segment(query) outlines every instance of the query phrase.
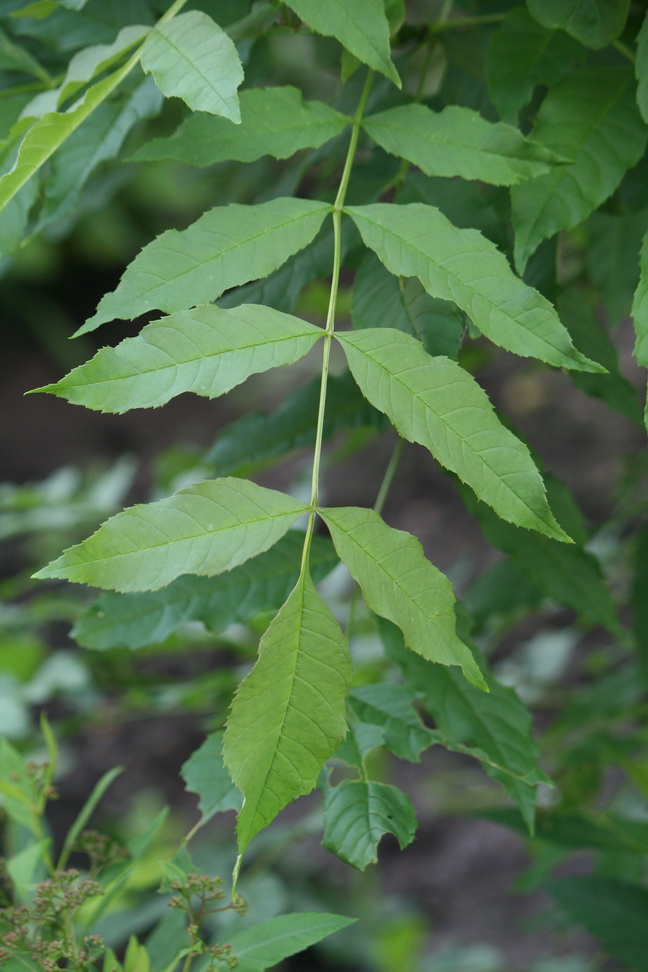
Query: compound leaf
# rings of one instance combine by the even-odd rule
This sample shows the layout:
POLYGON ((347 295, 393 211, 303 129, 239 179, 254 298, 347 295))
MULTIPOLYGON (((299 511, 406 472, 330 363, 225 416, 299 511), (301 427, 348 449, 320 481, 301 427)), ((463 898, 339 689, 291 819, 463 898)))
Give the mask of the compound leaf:
POLYGON ((518 112, 530 101, 537 84, 552 85, 569 71, 575 61, 582 60, 584 53, 580 45, 561 31, 546 30, 535 21, 524 8, 518 7, 511 11, 497 31, 493 32, 486 54, 486 71, 489 94, 503 119, 511 124, 516 124, 518 112))
POLYGON ((361 3, 348 3, 343 0, 329 0, 325 5, 319 0, 289 0, 287 5, 316 33, 334 37, 357 59, 383 74, 400 88, 400 79, 390 57, 390 31, 383 0, 365 0, 361 3))
POLYGON ((232 782, 222 760, 223 731, 219 730, 208 735, 203 743, 182 766, 181 775, 188 791, 197 794, 199 798, 198 806, 202 816, 200 821, 201 825, 207 823, 216 813, 231 810, 240 810, 242 799, 241 795, 232 782))
POLYGON ((347 863, 360 870, 377 861, 377 848, 382 837, 388 832, 395 835, 402 850, 413 840, 416 828, 416 817, 410 799, 397 787, 373 781, 357 781, 345 780, 337 786, 328 788, 325 797, 323 846, 347 863))
POLYGON ((259 972, 275 965, 291 955, 303 950, 358 920, 328 913, 298 912, 291 914, 277 916, 236 933, 232 936, 228 936, 228 941, 240 967, 245 971, 249 968, 259 972))
POLYGON ((532 16, 546 28, 560 28, 566 31, 587 47, 594 48, 601 48, 615 40, 621 33, 625 24, 630 6, 630 0, 527 0, 527 5, 532 16))
POLYGON ((353 326, 357 329, 384 327, 396 328, 419 339, 428 353, 456 358, 465 325, 465 319, 454 303, 429 296, 418 279, 414 277, 404 278, 396 277, 387 270, 374 253, 368 253, 362 262, 355 278, 351 308, 353 326))
POLYGON ((224 758, 233 780, 245 796, 237 827, 239 850, 243 852, 255 834, 269 823, 286 804, 313 788, 323 764, 333 753, 346 733, 344 703, 350 684, 352 671, 348 645, 335 619, 317 593, 309 574, 303 573, 298 583, 262 638, 256 665, 240 685, 233 702, 225 736, 224 758))
MULTIPOLYGON (((301 531, 290 530, 271 549, 220 575, 217 583, 211 578, 188 576, 179 577, 161 591, 127 594, 106 593, 82 613, 71 633, 78 643, 87 648, 101 650, 119 646, 134 649, 163 641, 174 631, 187 622, 194 621, 202 622, 209 631, 216 633, 223 630, 231 624, 247 622, 262 612, 276 610, 283 604, 298 580, 304 536, 301 531)), ((321 580, 339 562, 330 541, 314 536, 311 549, 310 566, 315 581, 321 580)))
POLYGON ((131 319, 155 308, 169 313, 214 300, 227 289, 267 275, 308 244, 315 237, 330 207, 324 203, 294 198, 278 198, 262 204, 248 206, 236 204, 212 209, 183 231, 168 230, 144 247, 124 273, 116 290, 102 297, 96 313, 76 334, 83 334, 116 317, 131 319))
POLYGON ((560 160, 543 146, 526 139, 516 128, 502 122, 496 123, 487 121, 477 112, 469 108, 451 105, 438 113, 421 104, 410 104, 392 108, 366 118, 363 123, 364 130, 387 152, 406 159, 430 176, 460 177, 498 185, 511 185, 548 173, 560 160))
POLYGON ((133 506, 110 518, 87 540, 66 550, 63 555, 35 575, 40 578, 61 578, 121 592, 157 590, 184 573, 212 576, 231 569, 271 547, 307 509, 306 505, 284 494, 244 480, 228 478, 200 482, 155 503, 133 506))
POLYGON ((389 656, 401 667, 408 685, 423 697, 423 704, 436 723, 436 741, 450 749, 470 755, 481 761, 486 772, 503 785, 518 805, 529 830, 533 832, 537 784, 549 781, 537 765, 537 749, 532 736, 530 714, 513 689, 503 686, 488 674, 487 679, 489 692, 479 692, 453 669, 434 665, 405 650, 400 632, 392 625, 382 621, 378 625, 389 656))
POLYGON ((484 688, 483 676, 470 651, 458 637, 455 630, 454 597, 450 583, 425 557, 420 543, 411 534, 388 527, 374 510, 355 507, 322 509, 320 513, 329 528, 338 554, 360 586, 367 605, 377 613, 396 623, 403 632, 407 646, 424 657, 444 665, 458 665, 473 684, 484 688))
POLYGON ((456 363, 446 358, 429 356, 415 339, 391 328, 337 334, 344 348, 352 372, 364 394, 373 405, 386 413, 402 436, 429 449, 441 464, 452 471, 503 519, 561 540, 569 540, 552 515, 546 500, 544 484, 526 446, 500 423, 485 393, 471 376, 456 363))
POLYGON ((296 362, 306 354, 323 334, 322 329, 294 317, 261 305, 248 304, 229 310, 208 304, 171 315, 146 326, 137 337, 126 339, 114 348, 103 348, 88 362, 76 368, 60 381, 35 390, 52 393, 71 402, 104 412, 122 413, 129 409, 160 406, 184 391, 211 398, 224 394, 253 374, 296 362))
POLYGON ((304 148, 317 148, 343 131, 352 120, 320 101, 305 101, 300 91, 292 86, 246 89, 239 96, 241 122, 238 126, 225 119, 204 114, 195 114, 188 117, 172 136, 147 143, 132 157, 134 161, 165 159, 176 159, 192 165, 204 167, 226 160, 251 162, 267 154, 279 159, 287 158, 304 148))
POLYGON ((573 163, 555 169, 547 175, 512 189, 513 222, 516 236, 515 259, 520 272, 542 240, 580 223, 616 189, 626 171, 637 163, 643 153, 646 142, 646 130, 634 98, 632 71, 622 68, 596 66, 570 73, 552 88, 543 102, 536 118, 532 138, 573 163))
POLYGON ((243 80, 243 70, 234 42, 206 13, 194 10, 182 13, 170 20, 157 26, 147 37, 141 55, 141 65, 144 71, 152 74, 157 85, 164 95, 181 97, 191 109, 226 117, 237 123, 241 121, 236 90, 243 80))
POLYGON ((423 725, 419 716, 413 707, 414 695, 406 686, 392 682, 383 682, 356 687, 349 695, 349 706, 351 711, 362 724, 382 727, 384 738, 384 744, 394 753, 404 759, 414 762, 420 761, 420 753, 434 742, 433 734, 423 725))
POLYGON ((589 371, 602 371, 600 367, 575 350, 553 307, 545 298, 514 275, 504 255, 475 229, 457 229, 437 208, 417 203, 399 205, 379 203, 348 209, 365 242, 392 273, 403 276, 417 276, 431 296, 453 301, 466 312, 480 330, 496 344, 521 356, 533 356, 556 366, 589 371))

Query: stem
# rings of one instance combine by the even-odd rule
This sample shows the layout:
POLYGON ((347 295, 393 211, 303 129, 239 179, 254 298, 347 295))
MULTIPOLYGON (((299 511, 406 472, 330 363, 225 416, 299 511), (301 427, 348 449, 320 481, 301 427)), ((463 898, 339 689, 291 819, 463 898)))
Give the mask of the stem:
POLYGON ((328 376, 330 361, 331 346, 335 328, 335 315, 341 265, 341 218, 360 133, 361 124, 372 84, 374 72, 370 70, 367 75, 355 115, 347 154, 332 212, 334 239, 334 247, 332 276, 323 343, 321 379, 311 484, 310 510, 302 554, 301 569, 303 575, 308 563, 314 529, 315 517, 319 501, 319 484, 328 376))
POLYGON ((633 64, 635 63, 635 56, 633 52, 627 45, 622 42, 617 40, 613 42, 612 46, 624 57, 633 64))
POLYGON ((481 25, 502 22, 505 18, 506 14, 494 13, 453 20, 440 21, 428 27, 428 33, 434 34, 451 30, 477 27, 481 25))

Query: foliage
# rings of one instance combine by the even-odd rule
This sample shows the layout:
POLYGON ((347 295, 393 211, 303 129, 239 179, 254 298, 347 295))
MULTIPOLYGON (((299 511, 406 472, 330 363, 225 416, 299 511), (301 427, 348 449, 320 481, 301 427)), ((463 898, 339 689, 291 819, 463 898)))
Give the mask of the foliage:
MULTIPOLYGON (((91 205, 91 189, 118 172, 171 160, 227 176, 268 156, 276 160, 240 199, 218 194, 189 226, 167 228, 143 247, 76 334, 87 335, 113 320, 146 320, 139 334, 103 349, 58 381, 36 389, 105 413, 157 407, 185 392, 214 399, 256 375, 319 354, 319 381, 288 394, 275 414, 249 414, 224 431, 172 495, 127 507, 37 572, 35 578, 88 584, 106 592, 74 618, 79 645, 106 653, 145 649, 199 620, 213 632, 248 621, 261 634, 257 660, 232 694, 233 669, 218 691, 232 696, 229 714, 187 764, 186 783, 201 798, 198 830, 220 810, 238 809, 236 881, 263 829, 299 795, 322 790, 325 847, 359 870, 376 860, 381 837, 392 832, 403 848, 413 839, 417 820, 409 797, 373 769, 378 749, 415 762, 433 744, 474 757, 514 802, 498 819, 534 839, 539 787, 551 780, 540 763, 529 711, 515 690, 497 680, 483 654, 522 615, 560 604, 576 613, 578 626, 608 630, 600 672, 584 664, 542 746, 558 795, 541 808, 530 883, 575 847, 602 848, 592 832, 617 834, 616 857, 599 857, 596 874, 547 887, 567 914, 596 934, 613 957, 642 970, 645 841, 637 801, 646 794, 645 737, 638 720, 645 710, 645 541, 631 538, 646 516, 634 498, 646 476, 640 460, 619 491, 619 512, 607 527, 608 564, 567 487, 542 474, 541 461, 492 404, 473 371, 500 349, 523 359, 529 376, 548 366, 563 369, 577 387, 642 427, 640 397, 622 369, 611 328, 633 307, 638 365, 648 366, 648 242, 638 245, 645 227, 646 20, 627 0, 592 3, 437 3, 237 0, 21 3, 0 2, 7 81, 1 92, 0 248, 8 261, 25 239, 56 232, 91 205), (449 579, 428 560, 417 537, 389 525, 382 515, 405 441, 427 450, 448 473, 490 543, 505 555, 457 600, 449 579), (349 449, 388 426, 398 441, 372 509, 327 503, 325 442, 344 431, 349 449), (329 104, 306 84, 277 84, 271 53, 305 40, 314 60, 340 73, 329 104), (248 477, 305 445, 312 450, 309 495, 262 486, 248 477), (340 559, 356 586, 346 626, 316 586, 340 559), (322 279, 327 287, 324 327, 304 319, 304 292, 322 279), (622 772, 621 813, 601 805, 605 769, 622 772), (364 667, 356 647, 361 632, 378 634, 384 649, 377 664, 364 667), (619 935, 616 902, 626 901, 635 918, 619 935), (610 258, 608 240, 624 241, 621 273, 610 258), (351 330, 339 308, 349 295, 351 330), (331 375, 337 354, 349 371, 331 375)), ((42 819, 54 760, 38 793, 18 751, 8 747, 1 793, 11 829, 21 836, 8 865, 18 902, 8 921, 29 930, 14 940, 42 968, 59 959, 92 968, 100 941, 33 937, 31 925, 69 913, 71 924, 99 917, 154 833, 128 848, 131 864, 113 862, 87 879, 53 865, 42 819), (40 865, 50 871, 46 904, 40 865)), ((163 871, 189 921, 165 969, 222 967, 232 960, 199 934, 202 919, 221 888, 188 870, 185 845, 163 871)), ((343 926, 344 919, 299 912, 233 938, 240 969, 254 972, 293 954, 271 944, 273 934, 296 951, 343 926)), ((146 946, 134 939, 124 955, 125 972, 149 969, 146 946)), ((544 685, 519 683, 531 703, 544 685)))

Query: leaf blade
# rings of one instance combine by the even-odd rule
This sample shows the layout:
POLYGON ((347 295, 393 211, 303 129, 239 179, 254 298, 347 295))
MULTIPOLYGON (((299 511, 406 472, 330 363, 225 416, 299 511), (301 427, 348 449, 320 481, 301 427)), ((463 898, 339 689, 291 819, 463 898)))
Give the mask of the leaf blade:
POLYGON ((351 681, 351 664, 346 641, 337 623, 317 594, 309 575, 304 574, 262 638, 257 664, 240 685, 233 702, 224 740, 224 759, 234 782, 244 794, 245 801, 237 822, 239 850, 242 854, 253 836, 270 822, 287 803, 314 788, 323 762, 335 751, 346 732, 344 701, 351 681))
POLYGON ((394 833, 402 850, 414 839, 416 819, 413 807, 407 795, 394 786, 372 781, 357 781, 345 780, 337 786, 328 788, 325 797, 325 824, 323 845, 343 861, 360 870, 377 861, 377 848, 382 837, 387 833, 394 833))
POLYGON ((414 339, 397 331, 385 328, 336 335, 345 350, 352 372, 364 394, 373 405, 386 413, 403 437, 427 447, 441 464, 456 473, 480 498, 494 509, 501 518, 560 540, 570 540, 554 519, 547 503, 543 482, 526 446, 500 423, 486 395, 476 382, 457 364, 449 359, 430 357, 414 339))
POLYGON ((354 923, 357 919, 327 913, 305 912, 299 912, 289 915, 281 915, 234 934, 230 940, 233 954, 245 964, 251 962, 263 969, 276 964, 286 958, 320 941, 324 938, 354 923))
POLYGON ((159 24, 148 35, 141 54, 141 65, 144 71, 152 74, 157 85, 166 97, 178 96, 194 111, 208 112, 240 123, 237 90, 243 79, 243 69, 234 44, 227 34, 205 13, 194 10, 179 14, 169 21, 159 24))
POLYGON ((629 0, 566 0, 527 0, 527 5, 530 13, 539 23, 548 28, 561 28, 569 33, 586 46, 596 49, 606 46, 618 37, 622 31, 627 17, 630 5, 629 0))
POLYGON ((306 505, 286 495, 244 480, 222 479, 202 481, 155 503, 133 506, 106 521, 97 532, 83 542, 66 550, 63 555, 35 575, 40 578, 65 579, 121 592, 157 590, 186 572, 210 576, 232 568, 272 546, 307 509, 306 505))
POLYGON ((482 675, 469 650, 458 637, 455 630, 454 597, 450 583, 424 556, 420 543, 412 535, 388 527, 375 511, 356 507, 326 508, 319 511, 329 529, 338 554, 360 586, 368 606, 377 613, 393 621, 402 629, 408 648, 443 665, 458 665, 473 684, 484 687, 482 675))
POLYGON ((403 276, 417 276, 430 295, 454 302, 469 315, 479 329, 496 344, 522 356, 532 355, 558 367, 600 371, 600 367, 574 349, 568 333, 562 325, 554 309, 548 301, 514 275, 504 255, 476 230, 456 228, 434 207, 416 203, 401 205, 379 203, 347 209, 366 243, 392 273, 403 276))
POLYGON ((126 270, 117 288, 102 298, 95 314, 77 331, 77 335, 93 330, 101 324, 114 318, 132 319, 140 314, 156 309, 169 313, 214 300, 227 289, 267 275, 313 240, 330 208, 327 204, 300 199, 282 198, 251 206, 233 204, 208 211, 184 231, 168 230, 144 247, 126 270))

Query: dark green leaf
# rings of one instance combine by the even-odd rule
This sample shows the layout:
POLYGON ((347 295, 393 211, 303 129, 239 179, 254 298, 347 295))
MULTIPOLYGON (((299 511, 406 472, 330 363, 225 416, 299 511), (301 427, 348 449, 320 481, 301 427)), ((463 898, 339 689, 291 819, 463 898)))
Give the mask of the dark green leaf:
MULTIPOLYGON (((217 583, 211 578, 186 576, 178 578, 161 591, 136 594, 105 593, 83 613, 71 632, 78 643, 90 649, 103 650, 119 646, 135 649, 162 641, 186 622, 199 621, 215 634, 232 624, 248 622, 262 612, 279 609, 297 582, 304 537, 301 531, 291 530, 268 551, 220 575, 217 583)), ((332 544, 323 538, 315 537, 312 544, 310 564, 314 579, 319 582, 338 562, 332 544)))
POLYGON ((272 546, 309 507, 288 496, 244 480, 230 478, 203 481, 155 503, 133 506, 109 519, 86 541, 71 548, 36 575, 40 578, 61 578, 121 592, 157 590, 184 573, 212 576, 235 567, 272 546))
POLYGON ((270 273, 296 252, 304 248, 315 237, 330 207, 323 203, 300 199, 280 198, 255 206, 232 205, 211 209, 184 231, 168 230, 144 248, 126 270, 116 290, 103 297, 96 312, 77 333, 85 333, 116 317, 131 319, 150 310, 158 309, 168 313, 214 300, 226 290, 270 273))
POLYGON ((413 707, 415 698, 411 691, 401 684, 390 682, 383 682, 358 687, 352 690, 349 697, 350 710, 358 718, 358 722, 382 727, 385 745, 401 758, 414 762, 420 761, 420 753, 434 742, 432 733, 424 727, 418 714, 413 707))
POLYGON ((635 72, 637 79, 637 102, 644 121, 648 121, 648 15, 646 15, 643 22, 640 30, 637 36, 637 47, 635 65, 635 72))
POLYGON ((431 296, 453 301, 467 313, 481 331, 496 344, 522 356, 534 356, 555 366, 589 371, 602 369, 575 350, 554 309, 548 301, 514 275, 504 255, 477 231, 457 229, 435 208, 421 204, 398 205, 377 203, 348 210, 358 227, 366 244, 375 251, 388 270, 400 276, 417 276, 431 296))
MULTIPOLYGON (((577 849, 611 850, 644 854, 648 852, 648 825, 645 821, 608 814, 569 813, 562 811, 538 811, 536 825, 536 838, 562 847, 577 849)), ((481 811, 478 815, 512 828, 523 836, 528 832, 520 814, 512 808, 500 808, 491 810, 481 811)))
POLYGON ((579 224, 616 189, 626 171, 637 163, 643 153, 646 142, 646 129, 635 103, 631 70, 597 66, 571 73, 552 88, 540 107, 532 133, 533 139, 573 162, 529 183, 512 188, 513 223, 516 235, 515 254, 516 264, 522 272, 528 259, 542 240, 579 224))
POLYGON ((388 833, 394 834, 403 849, 415 838, 416 818, 409 798, 397 787, 371 781, 355 781, 345 780, 336 787, 328 788, 325 795, 324 816, 325 823, 323 845, 345 862, 361 870, 377 860, 377 848, 382 837, 388 833))
POLYGON ((240 791, 234 786, 223 763, 222 756, 223 732, 217 731, 209 735, 203 743, 182 766, 181 773, 187 790, 198 795, 199 799, 198 805, 202 815, 200 823, 205 825, 216 813, 230 810, 240 811, 242 797, 240 791))
POLYGON ((560 28, 568 32, 588 48, 601 48, 615 40, 623 30, 630 6, 630 0, 527 0, 527 5, 532 16, 546 28, 560 28))
POLYGON ((442 465, 454 472, 504 519, 562 540, 569 539, 556 522, 546 502, 544 484, 525 445, 500 423, 485 393, 465 370, 449 359, 430 357, 413 338, 392 329, 384 328, 337 335, 346 352, 352 372, 364 394, 374 406, 386 412, 401 435, 428 448, 442 465))
POLYGON ((433 298, 428 295, 417 278, 399 278, 388 272, 375 254, 367 254, 358 271, 354 285, 351 310, 353 324, 356 329, 387 327, 396 328, 419 339, 428 353, 456 358, 465 325, 461 314, 452 302, 433 298))
POLYGON ((343 131, 352 120, 320 101, 304 101, 300 91, 293 86, 245 89, 240 95, 241 124, 237 126, 230 121, 200 113, 190 115, 172 136, 147 143, 133 156, 133 160, 177 159, 195 166, 207 166, 226 160, 249 162, 268 155, 281 159, 287 158, 304 148, 317 148, 343 131))

